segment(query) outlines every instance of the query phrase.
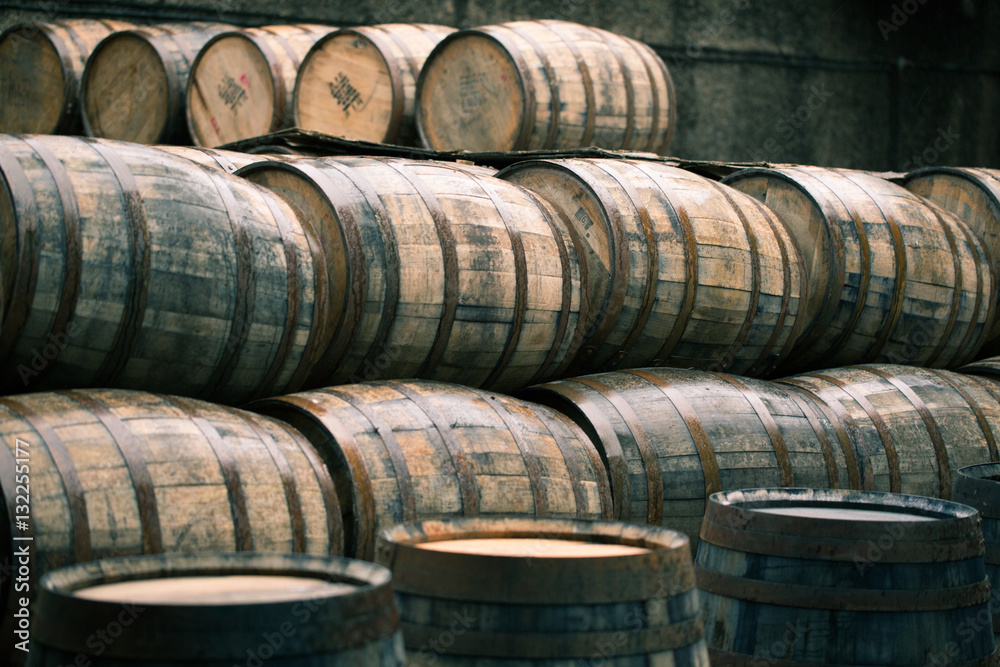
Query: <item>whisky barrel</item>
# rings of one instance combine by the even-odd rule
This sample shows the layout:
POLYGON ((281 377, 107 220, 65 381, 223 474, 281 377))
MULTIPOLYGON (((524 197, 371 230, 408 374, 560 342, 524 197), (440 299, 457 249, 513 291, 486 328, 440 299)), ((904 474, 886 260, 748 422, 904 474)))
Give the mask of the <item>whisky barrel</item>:
POLYGON ((0 137, 0 269, 10 293, 0 338, 0 394, 84 386, 148 389, 232 403, 297 389, 312 364, 306 353, 313 327, 325 317, 325 304, 316 302, 314 282, 325 276, 322 258, 317 259, 294 211, 278 197, 241 179, 146 146, 72 137, 0 137))
MULTIPOLYGON (((906 189, 931 201, 961 218, 981 240, 996 267, 1000 261, 1000 170, 946 167, 928 167, 909 173, 904 182, 906 189)), ((1000 354, 1000 322, 995 319, 982 352, 988 355, 1000 354)))
POLYGON ((503 170, 498 176, 532 191, 551 202, 565 217, 587 263, 589 314, 572 369, 585 372, 665 365, 700 368, 749 375, 764 374, 786 357, 796 339, 802 320, 799 304, 806 300, 806 273, 796 247, 783 225, 769 210, 751 197, 692 173, 655 162, 597 159, 526 161, 503 170))
POLYGON ((998 657, 990 624, 990 591, 983 564, 983 535, 976 511, 964 505, 916 496, 850 491, 791 489, 752 489, 715 494, 710 498, 695 564, 711 664, 725 666, 778 665, 996 665, 998 657))
POLYGON ((777 385, 758 380, 692 370, 648 369, 599 374, 551 382, 524 390, 518 395, 549 406, 575 420, 597 445, 609 469, 615 503, 614 519, 659 525, 683 532, 696 542, 708 496, 716 491, 761 486, 793 486, 827 488, 860 488, 866 483, 854 440, 829 411, 815 401, 777 385))
POLYGON ((471 667, 498 665, 534 665, 559 666, 600 664, 609 667, 668 664, 677 667, 705 667, 708 659, 688 539, 673 530, 614 522, 511 518, 468 518, 439 521, 425 521, 386 528, 379 535, 377 562, 390 567, 401 610, 401 626, 413 666, 443 665, 471 667))
POLYGON ((133 28, 133 24, 121 21, 76 19, 43 23, 18 24, 0 34, 0 116, 0 133, 71 134, 80 132, 81 122, 78 102, 79 84, 87 58, 99 42, 113 32, 133 28))
POLYGON ((303 61, 295 86, 295 125, 300 128, 353 139, 396 144, 412 145, 416 140, 415 115, 416 82, 427 57, 437 44, 456 29, 445 26, 426 24, 383 24, 342 29, 319 40, 303 61))
POLYGON ((855 434, 866 459, 864 466, 873 479, 872 490, 951 499, 958 469, 986 461, 999 461, 997 439, 1000 435, 1000 393, 961 374, 922 368, 873 364, 820 371, 781 379, 778 383, 808 394, 827 405, 837 415, 842 427, 855 434))
POLYGON ((975 508, 980 514, 986 551, 984 558, 986 571, 991 583, 991 595, 992 625, 995 639, 1000 640, 1000 464, 987 463, 965 467, 959 470, 953 496, 954 501, 975 508))
MULTIPOLYGON (((37 590, 36 579, 50 570, 76 563, 119 556, 179 552, 249 551, 335 555, 343 552, 343 532, 336 491, 328 471, 304 437, 281 421, 192 399, 121 390, 72 390, 0 398, 0 471, 5 512, 0 522, 0 534, 32 537, 30 556, 31 594, 37 590), (29 530, 19 529, 15 516, 25 514, 14 482, 16 469, 27 464, 31 494, 29 530)), ((13 578, 3 578, 3 622, 11 623, 20 596, 13 591, 13 578)), ((4 568, 14 565, 11 549, 23 543, 6 540, 0 546, 4 568)), ((9 655, 13 634, 4 626, 0 656, 9 655)))
POLYGON ((981 243, 962 220, 894 184, 870 174, 848 170, 795 166, 776 169, 748 169, 727 177, 723 182, 764 202, 785 222, 803 254, 809 278, 809 297, 805 309, 808 322, 791 358, 793 371, 858 363, 882 362, 953 368, 970 359, 983 343, 993 320, 997 292, 995 272, 981 243))
POLYGON ((676 124, 676 98, 667 66, 646 44, 602 30, 564 21, 544 20, 512 22, 456 32, 443 40, 427 58, 417 88, 417 127, 423 145, 438 150, 503 151, 541 149, 565 149, 591 146, 665 153, 676 124))
POLYGON ((202 666, 243 665, 376 665, 380 667, 402 667, 406 662, 398 610, 392 592, 390 571, 383 567, 347 559, 267 554, 177 554, 108 559, 52 571, 43 578, 28 665, 40 667, 76 664, 115 665, 119 667, 161 664, 202 666))
POLYGON ((100 42, 90 56, 83 74, 80 96, 84 131, 87 135, 147 144, 174 143, 191 143, 185 120, 185 96, 191 66, 201 48, 213 37, 234 27, 215 23, 187 22, 183 23, 153 25, 115 33, 100 42))
POLYGON ((251 164, 271 159, 267 157, 259 157, 250 154, 226 150, 186 146, 158 145, 156 149, 176 156, 185 158, 200 165, 232 174, 241 168, 251 164))
POLYGON ((405 521, 460 516, 521 515, 593 519, 610 517, 611 497, 605 469, 591 441, 572 421, 545 407, 470 388, 428 381, 370 383, 335 387, 254 402, 251 409, 282 420, 302 432, 319 451, 336 482, 344 515, 346 554, 370 561, 379 529, 405 521))
POLYGON ((294 126, 292 110, 295 79, 302 59, 317 40, 335 28, 327 26, 301 24, 297 25, 277 25, 226 32, 213 37, 199 52, 191 66, 186 93, 186 118, 191 137, 196 145, 210 147, 276 132, 294 126))
POLYGON ((493 177, 485 168, 441 162, 356 157, 255 164, 240 171, 241 175, 284 196, 314 228, 329 264, 329 296, 318 295, 341 320, 316 342, 326 344, 308 382, 314 387, 366 380, 417 377, 503 390, 541 381, 558 373, 565 364, 579 324, 581 277, 575 246, 563 221, 548 204, 527 191, 493 177))

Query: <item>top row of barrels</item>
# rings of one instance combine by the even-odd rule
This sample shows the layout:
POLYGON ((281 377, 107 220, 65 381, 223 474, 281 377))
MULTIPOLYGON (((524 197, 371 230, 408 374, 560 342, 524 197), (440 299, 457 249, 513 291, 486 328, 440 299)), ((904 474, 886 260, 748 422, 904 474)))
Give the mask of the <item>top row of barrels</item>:
POLYGON ((667 67, 648 45, 610 32, 563 21, 521 21, 466 30, 427 24, 391 24, 344 28, 316 25, 281 25, 240 29, 224 24, 195 22, 139 26, 117 21, 69 20, 54 23, 19 25, 0 35, 0 132, 86 135, 149 144, 178 143, 211 147, 295 127, 352 139, 406 145, 418 143, 435 150, 499 151, 596 147, 665 153, 676 124, 675 92, 667 67))

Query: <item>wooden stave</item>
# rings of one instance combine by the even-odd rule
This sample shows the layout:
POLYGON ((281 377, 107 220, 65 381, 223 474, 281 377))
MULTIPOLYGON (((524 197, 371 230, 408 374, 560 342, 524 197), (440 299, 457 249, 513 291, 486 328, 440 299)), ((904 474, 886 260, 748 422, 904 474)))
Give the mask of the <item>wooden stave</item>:
POLYGON ((206 167, 217 169, 229 174, 233 174, 240 169, 250 164, 273 159, 273 156, 261 157, 252 154, 226 150, 188 146, 159 145, 155 148, 161 151, 190 160, 206 167))
POLYGON ((984 558, 987 575, 992 583, 991 608, 993 612, 994 637, 1000 641, 1000 586, 995 586, 992 582, 1000 582, 1000 506, 996 500, 997 491, 995 479, 1000 473, 1000 465, 992 463, 966 467, 959 470, 953 497, 954 501, 968 505, 978 510, 981 518, 986 550, 984 558))

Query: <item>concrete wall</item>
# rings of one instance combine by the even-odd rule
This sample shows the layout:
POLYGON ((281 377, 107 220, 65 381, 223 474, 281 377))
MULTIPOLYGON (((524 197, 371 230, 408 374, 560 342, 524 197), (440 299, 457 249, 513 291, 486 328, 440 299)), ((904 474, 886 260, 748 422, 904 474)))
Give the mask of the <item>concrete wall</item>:
POLYGON ((312 4, 287 0, 138 0, 43 0, 0 2, 1 23, 30 18, 115 15, 147 20, 208 19, 243 25, 303 21, 341 25, 416 21, 448 24, 463 27, 521 19, 559 18, 604 28, 649 42, 665 59, 673 75, 679 99, 680 123, 670 153, 690 159, 781 161, 884 170, 905 170, 925 163, 1000 167, 1000 41, 1000 3, 983 0, 669 0, 550 0, 387 0, 321 0, 312 4))

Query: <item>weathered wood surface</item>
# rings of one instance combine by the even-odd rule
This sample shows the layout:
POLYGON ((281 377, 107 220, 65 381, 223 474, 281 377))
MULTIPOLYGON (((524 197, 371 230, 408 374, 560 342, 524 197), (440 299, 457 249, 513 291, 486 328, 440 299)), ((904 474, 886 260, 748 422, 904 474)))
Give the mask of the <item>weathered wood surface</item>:
POLYGON ((975 510, 963 505, 924 497, 827 490, 754 489, 714 495, 709 505, 695 562, 712 665, 751 666, 774 660, 779 665, 922 665, 926 664, 995 665, 998 659, 990 624, 989 587, 983 568, 983 536, 975 510))
POLYGON ((0 389, 5 393, 91 386, 145 389, 233 403, 297 389, 313 364, 307 352, 315 320, 322 317, 324 304, 315 302, 316 284, 327 272, 292 209, 278 197, 241 179, 146 146, 66 137, 5 137, 0 142, 0 271, 9 296, 0 339, 0 389))
POLYGON ((676 98, 667 66, 646 44, 602 30, 564 21, 545 20, 513 22, 461 31, 444 39, 428 57, 418 83, 417 126, 423 146, 439 150, 495 151, 589 147, 638 150, 665 154, 676 124, 676 98))
POLYGON ((576 159, 524 162, 505 169, 498 176, 529 189, 552 203, 567 221, 587 268, 584 293, 589 300, 584 337, 577 341, 573 370, 584 372, 666 365, 754 375, 768 373, 790 353, 803 321, 800 304, 806 301, 806 273, 796 246, 777 217, 753 198, 703 177, 658 163, 620 160, 576 159))
POLYGON ((382 24, 342 29, 321 39, 304 59, 295 84, 295 125, 301 128, 353 139, 405 145, 413 144, 416 139, 415 113, 417 80, 426 59, 437 44, 456 29, 450 27, 430 24, 382 24))
POLYGON ((982 523, 985 547, 984 559, 986 572, 991 582, 991 597, 992 625, 995 639, 1000 640, 1000 463, 984 463, 963 468, 958 472, 953 497, 954 501, 974 508, 979 512, 982 523))
POLYGON ((287 422, 304 434, 321 454, 335 480, 343 509, 347 555, 368 560, 373 557, 376 536, 381 528, 418 519, 468 516, 523 515, 594 519, 611 517, 612 503, 607 474, 593 444, 572 421, 545 407, 474 389, 431 382, 412 381, 372 383, 335 387, 255 402, 250 408, 287 422))
POLYGON ((709 667, 687 537, 673 531, 621 523, 509 518, 496 519, 472 518, 404 524, 383 530, 379 537, 377 561, 392 568, 394 589, 400 600, 402 624, 411 664, 477 667, 542 665, 564 667, 592 662, 617 667, 664 664, 679 667, 709 667), (447 549, 447 541, 472 541, 464 549, 447 549), (617 546, 633 547, 631 554, 613 552, 617 546))
POLYGON ((272 159, 272 156, 260 156, 233 151, 217 149, 188 146, 157 145, 155 149, 190 160, 200 165, 223 171, 229 174, 233 174, 239 169, 248 165, 272 159))
POLYGON ((78 102, 80 81, 86 61, 98 43, 113 32, 134 28, 134 24, 113 20, 74 19, 53 22, 16 25, 0 34, 0 116, 0 132, 22 134, 78 134, 82 127, 78 102))
POLYGON ((809 299, 805 310, 808 320, 788 368, 798 370, 858 363, 883 362, 954 368, 971 359, 984 342, 993 321, 997 295, 996 274, 984 246, 961 219, 902 188, 870 174, 848 170, 795 166, 776 169, 749 169, 729 176, 722 181, 761 200, 785 222, 802 253, 809 277, 809 299))
POLYGON ((186 119, 192 140, 196 145, 210 147, 267 134, 291 127, 295 124, 292 110, 295 81, 301 62, 317 40, 336 29, 331 26, 300 24, 266 26, 223 33, 212 38, 199 52, 191 67, 186 94, 186 119))

